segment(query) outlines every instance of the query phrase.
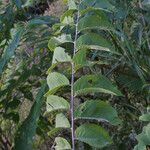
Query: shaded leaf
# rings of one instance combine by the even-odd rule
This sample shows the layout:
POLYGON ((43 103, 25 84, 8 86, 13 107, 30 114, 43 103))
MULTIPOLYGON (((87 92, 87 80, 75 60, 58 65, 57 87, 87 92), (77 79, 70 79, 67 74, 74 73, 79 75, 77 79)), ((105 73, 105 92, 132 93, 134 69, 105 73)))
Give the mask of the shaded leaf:
POLYGON ((76 129, 75 133, 76 135, 76 139, 82 142, 89 144, 91 146, 98 148, 102 148, 112 143, 112 141, 107 132, 101 127, 97 125, 93 124, 84 124, 82 125, 76 129))
POLYGON ((91 15, 86 15, 85 17, 81 18, 78 24, 78 30, 80 31, 89 29, 93 29, 108 30, 113 30, 113 28, 111 24, 108 20, 108 19, 105 14, 106 13, 104 13, 101 11, 95 11, 97 12, 91 15))
POLYGON ((73 59, 76 66, 76 67, 79 66, 88 66, 89 65, 89 61, 88 63, 86 56, 87 50, 85 49, 78 51, 75 55, 73 59))
POLYGON ((143 83, 141 79, 133 77, 134 76, 120 74, 117 78, 117 81, 122 85, 124 86, 122 87, 127 87, 130 91, 134 92, 138 93, 136 92, 141 92, 142 88, 141 88, 143 85, 143 83))
POLYGON ((79 37, 77 41, 77 45, 78 49, 86 48, 100 50, 109 51, 113 51, 114 48, 113 48, 112 44, 105 39, 101 36, 99 34, 93 33, 88 33, 86 34, 85 34, 79 37))
POLYGON ((40 109, 42 104, 43 96, 45 92, 46 85, 43 85, 39 91, 36 97, 36 99, 32 107, 28 116, 23 123, 22 123, 17 132, 17 134, 15 138, 15 144, 14 149, 17 150, 31 150, 32 148, 33 136, 35 135, 37 126, 37 121, 39 117, 40 113, 40 109))
POLYGON ((86 94, 90 92, 100 92, 104 93, 111 94, 119 96, 122 96, 121 92, 117 89, 117 87, 112 84, 109 80, 109 79, 102 75, 87 75, 83 76, 75 82, 74 86, 75 94, 76 95, 86 94))
POLYGON ((7 47, 4 51, 4 53, 0 59, 0 74, 2 73, 3 69, 7 63, 11 58, 14 54, 14 51, 17 47, 19 43, 24 30, 22 27, 18 27, 14 29, 13 28, 12 35, 12 39, 7 47))
POLYGON ((89 100, 91 101, 87 101, 80 105, 79 105, 75 111, 75 118, 78 119, 94 119, 100 121, 108 122, 112 124, 113 125, 117 125, 121 123, 121 122, 119 118, 116 110, 107 103, 99 100, 89 100))
POLYGON ((51 26, 58 21, 57 18, 50 16, 38 16, 28 21, 27 27, 28 29, 35 28, 37 26, 42 25, 46 25, 51 26))
POLYGON ((99 8, 107 11, 114 11, 115 9, 115 7, 107 0, 93 0, 95 1, 87 0, 83 0, 82 5, 81 9, 80 7, 81 10, 85 8, 86 7, 91 7, 91 6, 95 8, 99 8))
POLYGON ((20 0, 12 0, 12 1, 16 6, 17 8, 21 9, 22 1, 20 0))

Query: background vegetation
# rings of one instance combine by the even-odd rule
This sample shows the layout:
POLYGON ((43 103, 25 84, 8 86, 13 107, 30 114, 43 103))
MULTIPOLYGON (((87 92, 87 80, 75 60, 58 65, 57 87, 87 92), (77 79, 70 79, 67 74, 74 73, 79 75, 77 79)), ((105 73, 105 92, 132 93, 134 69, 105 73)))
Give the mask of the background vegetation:
MULTIPOLYGON (((103 88, 108 92, 95 92, 94 89, 83 94, 80 90, 76 95, 81 94, 75 100, 75 106, 79 106, 83 102, 85 106, 87 100, 101 100, 106 103, 101 103, 102 108, 98 108, 92 103, 88 106, 93 106, 95 110, 101 110, 101 113, 108 109, 102 105, 109 104, 108 108, 109 115, 99 116, 102 120, 98 120, 98 124, 95 120, 86 120, 76 112, 76 118, 83 118, 75 121, 75 128, 85 124, 86 122, 98 125, 104 128, 109 134, 112 143, 107 139, 100 141, 97 143, 80 140, 76 141, 76 149, 83 149, 87 150, 96 149, 129 150, 150 150, 150 112, 149 108, 150 100, 150 42, 149 38, 150 18, 150 1, 146 0, 142 1, 138 0, 106 0, 96 1, 83 0, 80 5, 78 0, 75 4, 73 0, 64 1, 38 0, 9 0, 0 2, 0 94, 0 149, 5 150, 15 149, 20 150, 40 149, 45 150, 55 149, 59 150, 63 147, 61 142, 69 144, 63 139, 57 137, 63 137, 72 145, 70 128, 71 118, 70 111, 61 111, 69 108, 70 100, 70 86, 60 88, 57 92, 51 91, 52 81, 48 79, 54 79, 58 74, 64 74, 67 78, 67 85, 71 80, 71 68, 70 63, 72 55, 75 68, 74 77, 77 82, 79 78, 83 79, 87 75, 95 75, 87 82, 98 87, 104 82, 103 88), (61 97, 66 100, 64 105, 59 103, 51 108, 51 99, 55 101, 61 97), (81 50, 73 56, 74 44, 75 40, 77 43, 77 48, 81 50), (112 112, 115 112, 117 120, 110 120, 109 117, 113 118, 112 112), (76 25, 80 22, 80 27, 76 32, 76 25), (58 97, 49 98, 50 94, 54 94, 58 97), (59 121, 62 119, 61 124, 57 124, 57 116, 59 121), (60 112, 67 116, 60 116, 60 112), (78 12, 83 14, 78 16, 78 12), (64 124, 63 120, 66 120, 64 124)), ((84 115, 89 115, 89 111, 85 111, 84 115)), ((82 83, 75 86, 77 90, 82 83)), ((66 85, 64 79, 62 85, 66 85)), ((85 87, 89 87, 86 83, 85 87)))

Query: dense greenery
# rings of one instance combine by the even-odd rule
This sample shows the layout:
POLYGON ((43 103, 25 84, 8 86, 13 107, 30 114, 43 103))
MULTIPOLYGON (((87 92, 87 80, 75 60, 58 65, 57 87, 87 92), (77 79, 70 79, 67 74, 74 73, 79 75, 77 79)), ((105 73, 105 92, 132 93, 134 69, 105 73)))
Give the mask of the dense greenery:
POLYGON ((67 7, 59 18, 52 16, 45 15, 45 10, 48 9, 54 1, 40 0, 36 1, 32 0, 12 0, 0 2, 0 72, 0 149, 4 150, 15 149, 13 150, 49 149, 63 150, 68 149, 79 150, 77 149, 89 150, 107 149, 116 150, 150 150, 150 112, 149 108, 150 102, 150 40, 149 36, 150 20, 150 1, 148 0, 89 0, 65 0, 64 3, 67 7))

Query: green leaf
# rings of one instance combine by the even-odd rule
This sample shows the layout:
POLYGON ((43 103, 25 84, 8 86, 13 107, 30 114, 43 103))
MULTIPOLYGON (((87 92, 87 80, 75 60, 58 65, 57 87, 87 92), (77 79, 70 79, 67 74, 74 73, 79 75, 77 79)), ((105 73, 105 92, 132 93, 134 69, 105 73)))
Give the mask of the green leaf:
POLYGON ((139 144, 135 146, 134 150, 147 150, 146 146, 141 142, 140 144, 139 142, 139 144))
POLYGON ((92 119, 100 121, 108 122, 112 124, 113 125, 117 125, 121 123, 121 122, 115 109, 108 104, 108 103, 98 100, 90 100, 83 103, 84 104, 79 105, 75 111, 75 119, 92 119))
POLYGON ((76 66, 88 66, 89 62, 87 60, 86 56, 87 50, 85 49, 81 49, 83 50, 78 51, 75 55, 73 59, 76 66))
POLYGON ((60 28, 64 28, 62 27, 69 25, 74 25, 74 21, 73 17, 69 16, 65 16, 63 20, 62 21, 63 26, 60 28))
POLYGON ((100 64, 100 62, 98 61, 89 61, 87 58, 87 53, 88 53, 87 49, 82 49, 78 51, 73 58, 73 60, 75 64, 75 71, 76 71, 81 68, 85 66, 88 67, 86 66, 91 67, 95 64, 100 64))
POLYGON ((142 5, 145 10, 149 10, 150 8, 150 0, 144 0, 142 3, 142 5))
POLYGON ((84 124, 82 125, 76 129, 75 133, 76 137, 76 139, 82 142, 89 144, 91 146, 98 148, 102 148, 112 143, 112 141, 107 132, 101 127, 97 125, 93 124, 84 124))
POLYGON ((86 94, 90 92, 100 92, 104 93, 111 94, 119 96, 122 96, 121 92, 117 89, 117 87, 112 84, 109 80, 109 79, 102 75, 86 75, 84 76, 83 76, 75 82, 74 87, 75 92, 75 96, 83 94, 86 94))
POLYGON ((48 45, 49 49, 52 51, 54 51, 55 48, 64 43, 68 43, 72 42, 71 35, 62 34, 62 35, 57 37, 53 37, 49 40, 48 45))
POLYGON ((87 15, 79 20, 78 27, 78 31, 80 31, 89 29, 93 29, 108 30, 113 30, 113 28, 111 24, 108 20, 107 16, 101 11, 95 11, 97 12, 93 14, 92 12, 92 15, 87 15))
POLYGON ((115 7, 107 0, 93 0, 95 1, 87 0, 83 0, 82 4, 81 2, 82 7, 80 8, 81 10, 85 8, 86 7, 91 7, 92 5, 92 7, 101 9, 107 11, 114 11, 115 9, 115 7))
POLYGON ((21 9, 22 1, 20 0, 12 0, 12 1, 16 6, 17 8, 21 9))
POLYGON ((142 114, 144 115, 140 116, 139 120, 144 121, 149 121, 150 123, 150 113, 146 114, 142 114))
POLYGON ((51 112, 57 110, 65 110, 69 109, 69 104, 64 98, 53 95, 49 95, 47 98, 46 103, 46 110, 47 112, 51 112))
POLYGON ((74 0, 68 0, 68 4, 69 10, 76 10, 77 8, 77 7, 74 0))
POLYGON ((37 126, 37 121, 39 117, 40 113, 40 109, 42 105, 43 96, 45 92, 46 86, 47 85, 43 85, 39 91, 37 95, 34 103, 32 107, 28 116, 23 123, 22 123, 17 132, 17 134, 15 138, 15 144, 14 149, 17 150, 31 150, 32 148, 33 136, 35 135, 37 126))
POLYGON ((141 88, 143 85, 143 83, 141 79, 137 78, 135 78, 132 74, 132 76, 128 74, 129 75, 125 75, 122 74, 118 75, 116 79, 117 79, 118 82, 122 85, 124 86, 122 87, 126 87, 130 90, 128 91, 139 93, 137 92, 141 92, 142 88, 141 88))
POLYGON ((137 149, 138 150, 146 150, 146 146, 150 144, 150 123, 145 127, 143 128, 143 132, 136 137, 139 143, 138 144, 135 148, 135 150, 137 149))
POLYGON ((30 30, 38 26, 42 25, 46 25, 51 26, 55 23, 58 22, 57 18, 50 16, 39 16, 34 18, 30 20, 29 20, 26 28, 29 30, 30 30))
POLYGON ((55 120, 56 124, 55 127, 58 128, 70 128, 70 124, 68 120, 64 114, 60 113, 61 114, 57 114, 56 117, 56 122, 55 120))
POLYGON ((51 128, 49 132, 47 133, 49 137, 53 137, 57 135, 58 135, 58 133, 62 130, 59 128, 51 128))
POLYGON ((11 35, 12 33, 12 39, 7 47, 4 51, 4 53, 0 59, 0 74, 1 74, 5 66, 14 54, 14 51, 17 47, 19 43, 24 30, 23 28, 19 26, 20 27, 16 27, 18 28, 13 29, 11 35))
POLYGON ((49 94, 51 94, 55 92, 60 88, 64 86, 70 85, 69 84, 69 80, 63 75, 59 73, 55 72, 51 73, 47 76, 47 83, 49 87, 48 95, 49 94))
POLYGON ((101 36, 99 34, 93 33, 89 33, 85 34, 79 37, 77 41, 77 45, 78 49, 86 48, 100 50, 108 51, 112 51, 114 49, 111 43, 109 42, 101 36))
POLYGON ((56 47, 54 51, 52 63, 53 64, 60 62, 71 62, 71 57, 66 53, 64 48, 60 47, 56 47))
POLYGON ((73 15, 75 11, 75 9, 69 9, 71 10, 67 10, 60 18, 60 20, 62 23, 66 21, 64 20, 69 17, 73 17, 73 15))
POLYGON ((24 3, 23 7, 33 7, 35 3, 35 0, 26 0, 25 5, 24 3))
POLYGON ((65 139, 61 137, 56 137, 55 139, 56 147, 55 145, 55 150, 71 150, 71 147, 68 141, 65 139))

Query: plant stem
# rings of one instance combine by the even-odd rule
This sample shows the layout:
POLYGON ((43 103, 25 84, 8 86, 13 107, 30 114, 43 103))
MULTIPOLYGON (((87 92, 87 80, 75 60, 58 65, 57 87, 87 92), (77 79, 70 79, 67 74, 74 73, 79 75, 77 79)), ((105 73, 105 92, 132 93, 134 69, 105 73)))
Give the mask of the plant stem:
MULTIPOLYGON (((74 121, 74 98, 75 100, 74 91, 74 85, 75 71, 75 65, 73 61, 72 60, 71 66, 72 64, 72 70, 71 85, 71 128, 72 142, 72 150, 75 150, 75 136, 74 121)), ((78 34, 78 23, 80 15, 79 12, 79 8, 77 14, 77 19, 75 25, 75 33, 74 44, 73 53, 73 57, 75 56, 77 49, 76 40, 77 42, 78 34)), ((80 5, 79 3, 78 7, 80 5)))
POLYGON ((74 91, 73 87, 74 83, 74 64, 72 61, 72 72, 71 85, 71 127, 72 141, 72 150, 75 150, 75 139, 74 126, 74 91))

